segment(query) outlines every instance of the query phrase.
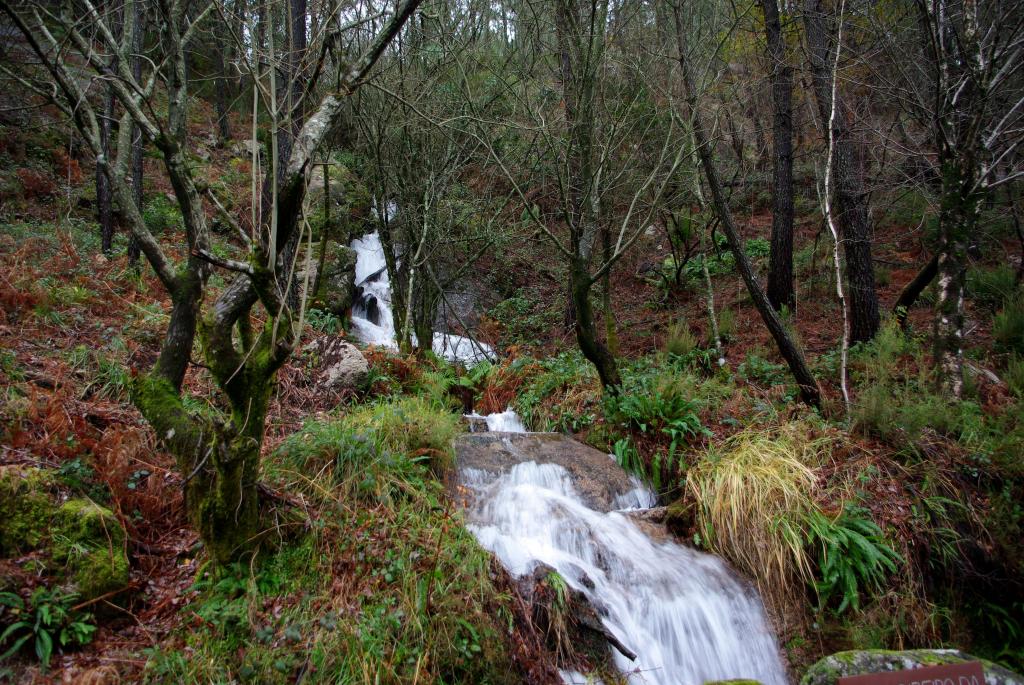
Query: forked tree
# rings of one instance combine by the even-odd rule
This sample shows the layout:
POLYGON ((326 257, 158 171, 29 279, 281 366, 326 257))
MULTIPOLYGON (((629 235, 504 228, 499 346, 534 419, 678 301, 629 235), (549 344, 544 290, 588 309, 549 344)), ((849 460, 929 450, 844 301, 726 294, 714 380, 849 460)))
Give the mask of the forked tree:
MULTIPOLYGON (((12 74, 20 83, 59 107, 75 126, 106 175, 128 227, 172 302, 169 320, 156 359, 137 372, 131 394, 134 403, 175 458, 184 480, 187 513, 216 563, 228 563, 253 549, 261 534, 261 507, 257 486, 267 410, 277 371, 293 352, 302 318, 287 298, 295 265, 284 258, 287 246, 307 229, 300 216, 312 164, 341 119, 347 97, 359 86, 421 1, 403 0, 390 15, 354 16, 350 10, 329 2, 313 42, 323 47, 310 73, 318 74, 321 95, 293 136, 287 158, 275 159, 273 142, 267 172, 278 179, 265 216, 259 216, 260 197, 251 198, 255 220, 247 231, 196 173, 189 159, 188 108, 190 89, 186 56, 189 44, 212 17, 226 15, 217 0, 198 6, 178 0, 158 0, 145 74, 133 73, 136 41, 120 39, 91 0, 77 0, 59 5, 42 1, 0 0, 0 7, 18 29, 41 68, 12 74), (105 153, 100 110, 107 85, 126 114, 124 130, 134 124, 158 152, 183 218, 186 244, 180 247, 149 232, 136 203, 130 178, 132 135, 119 135, 111 156, 105 153), (197 349, 231 410, 220 415, 191 411, 181 386, 197 349), (235 229, 238 244, 235 259, 212 253, 209 210, 235 229), (209 280, 214 269, 225 269, 234 279, 211 299, 209 280), (348 62, 340 54, 344 50, 357 58, 348 62)), ((242 63, 251 74, 258 112, 263 112, 272 133, 300 108, 291 99, 284 108, 277 100, 276 74, 302 72, 281 69, 274 48, 275 30, 267 31, 268 56, 260 55, 246 36, 234 35, 242 63)), ((304 81, 300 93, 308 99, 316 90, 304 81)), ((285 16, 288 10, 281 7, 266 16, 285 16)))

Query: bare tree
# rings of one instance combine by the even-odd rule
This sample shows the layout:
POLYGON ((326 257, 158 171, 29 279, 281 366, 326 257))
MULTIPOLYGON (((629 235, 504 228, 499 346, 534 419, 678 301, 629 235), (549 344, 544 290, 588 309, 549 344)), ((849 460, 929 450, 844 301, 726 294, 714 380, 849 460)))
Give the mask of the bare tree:
POLYGON ((962 353, 964 332, 964 293, 969 246, 975 235, 982 203, 992 188, 1024 175, 1015 152, 1022 139, 1024 116, 1024 89, 1020 72, 1024 64, 1024 17, 1018 3, 999 0, 983 3, 972 0, 917 0, 930 84, 931 106, 923 99, 922 108, 930 114, 929 121, 937 154, 941 185, 938 243, 935 264, 938 286, 934 325, 934 351, 940 387, 957 398, 963 389, 962 353))
POLYGON ((771 78, 773 106, 773 217, 767 288, 767 297, 776 311, 785 306, 792 312, 797 307, 793 278, 793 234, 794 212, 793 187, 793 116, 792 105, 793 69, 788 60, 779 8, 777 0, 760 0, 764 14, 768 56, 771 78))
POLYGON ((787 363, 800 389, 802 400, 813 406, 820 406, 820 389, 803 356, 802 351, 786 330, 781 320, 769 301, 743 248, 713 156, 711 141, 699 107, 699 91, 692 75, 683 16, 684 8, 680 1, 673 5, 678 50, 677 54, 687 113, 691 120, 698 153, 711 194, 711 202, 735 259, 736 264, 754 304, 787 363))
POLYGON ((837 117, 830 116, 833 107, 830 57, 834 52, 829 18, 820 0, 807 0, 804 9, 804 21, 808 58, 814 93, 823 127, 831 121, 834 128, 830 131, 822 131, 823 138, 833 140, 834 150, 832 164, 835 177, 836 203, 845 258, 845 268, 849 291, 851 342, 860 342, 872 339, 878 330, 880 320, 872 254, 872 238, 867 199, 862 176, 857 164, 855 147, 848 122, 854 115, 841 96, 839 90, 835 90, 837 117))
MULTIPOLYGON (((154 68, 144 82, 132 75, 130 49, 115 38, 110 26, 89 0, 54 13, 50 3, 0 0, 0 9, 10 17, 44 67, 56 90, 48 89, 29 72, 20 81, 61 108, 73 122, 109 178, 132 234, 172 301, 169 321, 156 360, 137 373, 131 398, 175 458, 184 480, 188 515, 214 560, 223 564, 251 550, 261 536, 261 509, 257 486, 266 412, 276 373, 292 352, 301 322, 286 296, 294 266, 283 259, 284 248, 301 229, 300 212, 313 160, 341 118, 346 97, 359 85, 420 2, 405 0, 350 64, 336 59, 332 83, 295 137, 273 196, 271 221, 244 231, 210 189, 197 181, 188 160, 186 49, 198 29, 219 8, 214 4, 201 5, 191 15, 179 0, 161 0, 156 5, 161 18, 154 68), (113 160, 104 153, 97 109, 88 89, 93 81, 79 77, 83 66, 113 87, 117 100, 160 154, 183 216, 187 245, 177 261, 168 254, 169 247, 149 232, 135 203, 127 172, 132 137, 121 137, 113 160), (228 415, 202 416, 190 410, 181 391, 198 336, 204 361, 231 409, 228 415), (230 259, 213 255, 204 198, 236 230, 243 259, 230 259), (208 307, 203 306, 207 282, 214 267, 234 273, 234 279, 208 307), (158 78, 166 101, 166 106, 157 106, 158 78), (92 37, 80 33, 85 24, 96 29, 92 37)), ((257 93, 268 100, 275 89, 256 83, 257 93)))

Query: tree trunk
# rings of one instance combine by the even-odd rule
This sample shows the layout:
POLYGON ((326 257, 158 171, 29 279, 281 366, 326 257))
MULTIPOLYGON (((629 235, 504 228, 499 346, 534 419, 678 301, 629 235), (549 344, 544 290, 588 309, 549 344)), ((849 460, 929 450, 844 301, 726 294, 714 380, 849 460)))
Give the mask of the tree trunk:
POLYGON ((936 273, 938 285, 934 329, 934 355, 939 374, 938 381, 941 389, 957 399, 961 396, 963 387, 962 358, 964 316, 963 305, 969 242, 973 236, 980 210, 981 195, 977 191, 977 178, 973 157, 968 150, 947 151, 947 159, 942 165, 942 201, 939 220, 940 246, 937 255, 936 273))
POLYGON ((717 214, 741 275, 756 307, 790 369, 800 389, 802 400, 813 406, 820 406, 820 389, 804 358, 801 350, 792 339, 762 290, 748 258, 743 249, 712 154, 711 142, 698 108, 698 99, 686 57, 686 44, 681 9, 678 3, 674 8, 678 47, 678 56, 686 103, 692 123, 693 132, 699 156, 712 196, 712 204, 717 214))
POLYGON ((230 123, 228 118, 229 110, 229 82, 227 74, 227 39, 223 21, 218 18, 216 24, 214 57, 218 73, 215 79, 215 102, 217 118, 218 145, 224 145, 231 137, 230 123))
MULTIPOLYGON (((133 77, 137 82, 141 82, 142 67, 142 53, 144 44, 145 28, 144 20, 145 16, 145 0, 132 0, 131 9, 133 13, 130 66, 133 77)), ((143 147, 144 143, 142 132, 139 126, 133 123, 132 127, 131 164, 131 183, 134 202, 140 213, 143 209, 143 147)), ((140 253, 140 246, 137 239, 133 236, 129 239, 128 252, 129 264, 134 267, 138 264, 140 253)))
MULTIPOLYGON (((113 202, 111 184, 104 166, 97 164, 96 169, 96 196, 98 216, 101 233, 101 246, 104 254, 111 255, 114 231, 113 218, 113 202)), ((104 102, 100 125, 100 138, 104 157, 109 160, 111 156, 111 124, 114 114, 114 96, 112 88, 108 86, 104 94, 104 102)))
MULTIPOLYGON (((610 265, 602 277, 602 301, 605 324, 605 341, 610 354, 614 357, 619 354, 619 345, 612 301, 612 294, 611 277, 612 269, 610 265)), ((610 263, 612 251, 610 230, 606 224, 601 229, 602 237, 602 251, 604 263, 610 263)))
POLYGON ((787 60, 777 0, 761 0, 765 18, 768 58, 770 63, 773 101, 773 217, 767 288, 767 297, 775 310, 780 311, 784 306, 793 312, 796 307, 793 268, 793 230, 794 214, 792 166, 793 160, 793 122, 792 101, 793 71, 787 60))
POLYGON ((902 330, 906 330, 909 311, 925 288, 933 281, 937 273, 938 259, 937 252, 916 275, 902 290, 893 307, 893 316, 902 330))
MULTIPOLYGON (((855 343, 870 340, 877 332, 880 320, 871 247, 871 232, 866 195, 854 152, 854 146, 845 123, 850 114, 838 94, 832 136, 834 142, 833 169, 835 176, 836 197, 845 258, 845 270, 849 288, 851 341, 855 343)), ((828 57, 831 52, 831 39, 826 27, 825 16, 821 0, 807 0, 804 16, 809 60, 815 97, 824 127, 830 119, 831 103, 831 70, 828 57)))
POLYGON ((577 258, 573 263, 570 270, 571 277, 572 299, 576 313, 575 331, 578 344, 582 353, 596 368, 604 391, 613 394, 617 394, 621 381, 615 357, 598 338, 590 296, 592 282, 588 265, 577 258))

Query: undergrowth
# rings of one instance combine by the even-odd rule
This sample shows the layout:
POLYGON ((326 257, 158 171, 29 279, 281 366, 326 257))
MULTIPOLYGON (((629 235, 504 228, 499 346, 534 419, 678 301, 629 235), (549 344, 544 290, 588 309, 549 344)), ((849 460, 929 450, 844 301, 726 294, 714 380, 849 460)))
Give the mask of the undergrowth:
POLYGON ((162 649, 150 655, 147 674, 150 681, 335 682, 353 683, 440 682, 515 683, 509 633, 515 619, 511 594, 502 587, 494 562, 465 529, 428 466, 450 441, 454 418, 419 399, 403 398, 359 408, 351 414, 310 422, 281 444, 266 464, 267 476, 300 505, 309 522, 299 531, 282 531, 288 542, 250 566, 204 572, 193 587, 198 625, 180 636, 178 649, 162 649))

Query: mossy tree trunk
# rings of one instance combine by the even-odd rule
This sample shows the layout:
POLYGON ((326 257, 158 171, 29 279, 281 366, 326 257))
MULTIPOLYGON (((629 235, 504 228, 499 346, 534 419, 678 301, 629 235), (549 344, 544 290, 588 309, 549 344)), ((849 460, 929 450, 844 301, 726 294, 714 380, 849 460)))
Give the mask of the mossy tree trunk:
POLYGON ((967 251, 977 224, 982 196, 977 190, 976 166, 971 163, 970 157, 961 150, 957 154, 958 159, 945 159, 942 171, 942 198, 939 219, 939 248, 936 259, 937 293, 934 322, 934 356, 940 389, 954 397, 960 397, 963 387, 963 359, 964 295, 968 258, 967 251))
POLYGON ((158 356, 151 368, 136 375, 131 398, 175 459, 183 477, 188 514, 215 563, 226 564, 251 551, 261 529, 257 483, 267 407, 277 371, 290 355, 298 333, 284 285, 293 265, 281 256, 297 231, 312 160, 343 116, 345 102, 415 10, 421 0, 404 0, 358 58, 335 76, 335 89, 323 96, 317 108, 290 140, 290 153, 272 178, 274 216, 250 232, 244 231, 207 186, 195 178, 188 158, 188 76, 186 50, 195 23, 185 4, 172 0, 162 6, 154 52, 161 58, 146 63, 162 72, 151 77, 164 84, 157 103, 130 59, 138 34, 127 30, 118 44, 109 25, 94 9, 77 7, 59 16, 28 4, 16 7, 0 0, 0 6, 57 85, 51 101, 75 124, 107 179, 136 242, 171 299, 171 313, 158 356), (161 242, 148 230, 135 196, 140 184, 129 181, 135 142, 126 121, 114 155, 106 153, 102 116, 85 90, 92 82, 107 84, 127 115, 160 154, 182 216, 187 244, 186 257, 177 264, 168 257, 161 242), (227 415, 198 413, 188 409, 182 389, 198 335, 205 364, 231 407, 227 415), (204 197, 220 210, 223 220, 250 244, 243 261, 213 255, 204 197), (209 307, 202 308, 207 281, 215 266, 236 276, 209 307), (256 333, 251 324, 255 307, 261 306, 265 325, 256 333), (41 14, 60 29, 60 46, 41 14), (97 52, 97 41, 103 41, 111 56, 97 52), (90 26, 90 39, 79 32, 82 25, 90 26), (90 70, 92 78, 82 78, 81 70, 90 70))

